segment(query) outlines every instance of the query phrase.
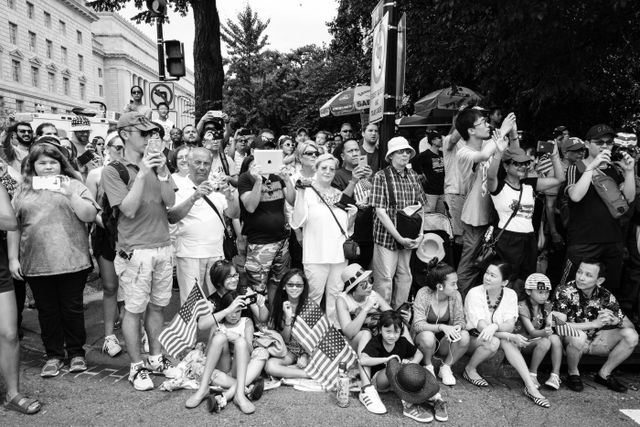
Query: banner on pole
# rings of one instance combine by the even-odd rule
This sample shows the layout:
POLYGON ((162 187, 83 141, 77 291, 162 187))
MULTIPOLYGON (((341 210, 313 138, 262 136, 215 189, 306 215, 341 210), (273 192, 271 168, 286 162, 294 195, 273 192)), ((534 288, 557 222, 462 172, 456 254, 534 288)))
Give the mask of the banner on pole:
POLYGON ((386 61, 387 44, 388 22, 388 13, 385 13, 383 18, 375 27, 373 33, 373 45, 372 52, 370 98, 369 115, 369 119, 372 123, 382 120, 384 112, 384 101, 386 61))

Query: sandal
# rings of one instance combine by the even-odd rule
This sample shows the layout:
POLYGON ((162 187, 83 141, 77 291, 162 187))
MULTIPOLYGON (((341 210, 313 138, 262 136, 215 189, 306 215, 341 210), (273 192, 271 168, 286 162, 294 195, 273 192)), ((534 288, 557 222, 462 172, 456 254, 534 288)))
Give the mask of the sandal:
POLYGON ((485 388, 485 387, 489 387, 489 383, 482 377, 481 376, 477 379, 473 379, 470 377, 465 369, 464 371, 463 369, 463 378, 472 384, 478 387, 485 388))
POLYGON ((544 408, 550 408, 550 403, 547 398, 541 397, 543 398, 533 396, 528 390, 525 386, 524 391, 524 395, 528 397, 530 399, 537 405, 544 408))
POLYGON ((4 404, 5 408, 11 410, 24 414, 31 415, 39 412, 42 406, 38 400, 32 398, 28 398, 19 393, 14 396, 14 398, 4 404))

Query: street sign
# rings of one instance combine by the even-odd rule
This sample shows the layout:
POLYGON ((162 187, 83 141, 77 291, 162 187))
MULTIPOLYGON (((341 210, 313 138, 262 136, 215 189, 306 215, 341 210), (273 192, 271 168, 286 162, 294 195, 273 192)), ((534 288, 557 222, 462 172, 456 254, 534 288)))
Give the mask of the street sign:
POLYGON ((173 83, 161 82, 155 82, 150 84, 150 99, 152 104, 157 108, 160 103, 163 102, 168 103, 170 111, 174 109, 174 87, 173 83))
POLYGON ((372 123, 383 119, 384 107, 386 59, 387 43, 388 13, 385 13, 384 17, 376 26, 373 32, 373 43, 372 56, 371 75, 369 115, 369 119, 372 123))

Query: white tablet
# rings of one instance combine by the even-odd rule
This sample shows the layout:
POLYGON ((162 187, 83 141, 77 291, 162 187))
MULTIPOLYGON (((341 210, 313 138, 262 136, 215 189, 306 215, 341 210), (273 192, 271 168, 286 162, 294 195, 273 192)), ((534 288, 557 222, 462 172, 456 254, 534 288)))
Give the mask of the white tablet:
POLYGON ((282 150, 254 150, 253 154, 255 163, 260 166, 260 174, 279 174, 283 166, 283 154, 282 150))

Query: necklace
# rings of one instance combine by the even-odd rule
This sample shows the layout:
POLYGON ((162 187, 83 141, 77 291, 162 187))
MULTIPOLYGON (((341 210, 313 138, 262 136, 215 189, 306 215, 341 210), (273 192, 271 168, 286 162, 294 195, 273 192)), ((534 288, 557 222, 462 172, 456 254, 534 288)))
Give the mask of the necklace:
POLYGON ((501 288, 500 293, 495 303, 496 304, 492 304, 489 297, 488 291, 485 288, 486 298, 487 304, 490 311, 495 311, 499 305, 503 296, 504 290, 504 288, 501 288))
POLYGON ((331 206, 335 205, 340 199, 343 194, 331 186, 327 189, 323 189, 318 186, 314 186, 318 191, 323 199, 331 206))

